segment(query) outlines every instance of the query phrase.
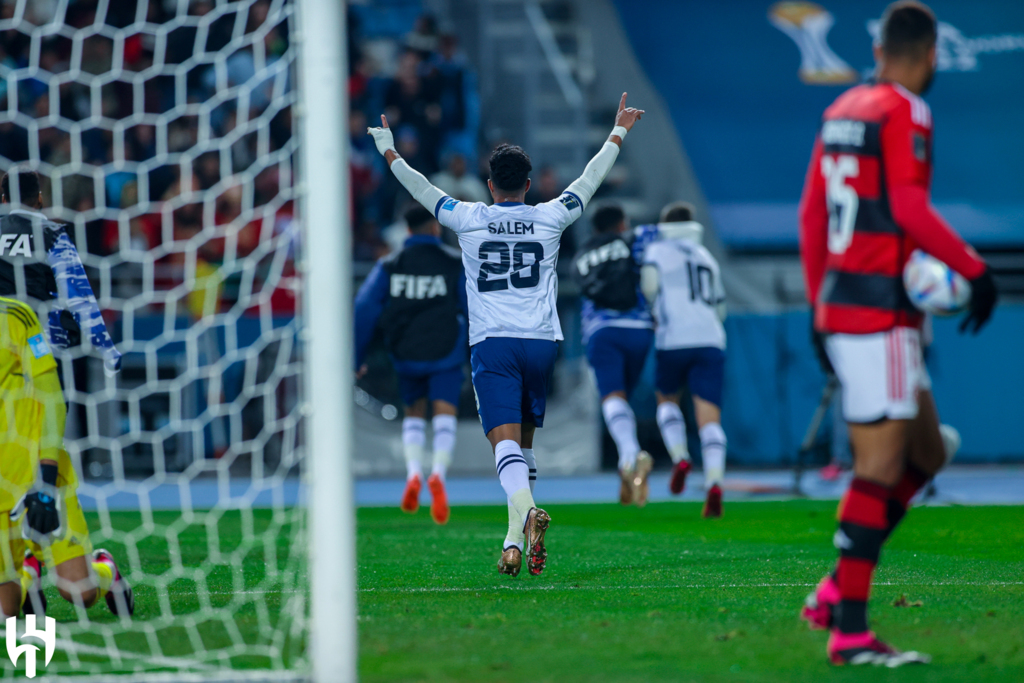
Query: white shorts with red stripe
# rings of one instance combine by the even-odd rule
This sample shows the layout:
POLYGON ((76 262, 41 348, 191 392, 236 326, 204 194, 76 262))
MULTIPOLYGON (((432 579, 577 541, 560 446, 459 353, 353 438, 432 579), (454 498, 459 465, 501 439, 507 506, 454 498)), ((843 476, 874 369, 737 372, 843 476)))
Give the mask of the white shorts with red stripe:
POLYGON ((914 419, 918 413, 917 390, 931 390, 931 381, 923 361, 920 330, 914 328, 898 327, 886 332, 859 335, 847 334, 831 334, 826 341, 826 349, 842 388, 843 411, 847 421, 857 423, 870 423, 884 418, 895 419, 914 419))

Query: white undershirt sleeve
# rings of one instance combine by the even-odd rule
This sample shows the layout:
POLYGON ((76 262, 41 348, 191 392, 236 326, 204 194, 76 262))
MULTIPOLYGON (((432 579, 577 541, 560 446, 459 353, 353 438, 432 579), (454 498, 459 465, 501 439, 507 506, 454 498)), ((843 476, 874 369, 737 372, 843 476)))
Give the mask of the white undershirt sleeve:
POLYGON ((645 264, 641 267, 640 276, 640 288, 649 305, 653 305, 660 290, 660 275, 657 266, 649 264, 645 264))
POLYGON ((409 192, 412 197, 429 211, 436 216, 437 206, 441 199, 447 196, 444 192, 429 182, 425 176, 410 167, 404 159, 399 158, 390 165, 391 170, 399 181, 409 192))
POLYGON ((581 201, 585 208, 611 169, 620 151, 619 145, 607 140, 600 150, 588 163, 582 175, 569 186, 565 191, 575 194, 581 201))

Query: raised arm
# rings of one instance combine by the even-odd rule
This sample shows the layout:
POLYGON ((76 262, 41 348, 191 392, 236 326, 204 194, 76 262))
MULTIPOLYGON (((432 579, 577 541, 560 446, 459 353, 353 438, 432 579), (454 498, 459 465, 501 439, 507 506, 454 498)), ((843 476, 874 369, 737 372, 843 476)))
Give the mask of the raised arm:
POLYGON ((395 176, 415 200, 436 216, 439 202, 447 195, 441 190, 429 182, 425 176, 413 169, 408 164, 395 150, 393 136, 385 116, 381 115, 382 127, 376 128, 372 127, 367 129, 369 134, 373 137, 377 149, 385 158, 395 176))
POLYGON ((627 93, 623 93, 619 105, 614 127, 607 140, 599 151, 587 165, 582 175, 567 188, 566 192, 574 195, 579 198, 584 208, 592 198, 612 167, 618 155, 625 135, 642 116, 645 111, 625 106, 627 93))

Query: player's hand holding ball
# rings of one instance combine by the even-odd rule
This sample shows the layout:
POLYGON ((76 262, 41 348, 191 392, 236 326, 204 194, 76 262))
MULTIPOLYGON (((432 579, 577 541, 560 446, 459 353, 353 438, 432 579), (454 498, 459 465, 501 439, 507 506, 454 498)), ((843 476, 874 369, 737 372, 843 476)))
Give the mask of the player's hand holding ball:
POLYGON ((395 152, 394 139, 385 116, 381 114, 382 127, 370 127, 366 130, 373 138, 377 149, 383 156, 389 151, 395 152))

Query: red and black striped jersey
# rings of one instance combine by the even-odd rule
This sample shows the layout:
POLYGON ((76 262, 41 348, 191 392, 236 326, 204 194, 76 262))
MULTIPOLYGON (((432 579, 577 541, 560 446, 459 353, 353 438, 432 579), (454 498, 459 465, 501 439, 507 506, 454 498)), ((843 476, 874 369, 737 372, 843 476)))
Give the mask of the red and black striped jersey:
POLYGON ((815 307, 815 324, 820 331, 862 334, 884 331, 897 326, 917 327, 923 317, 908 299, 901 279, 904 267, 913 249, 939 243, 938 252, 962 251, 964 256, 949 264, 969 278, 977 276, 984 266, 948 227, 936 231, 931 225, 917 226, 917 220, 896 220, 893 200, 907 187, 928 195, 932 171, 932 124, 930 108, 922 99, 895 83, 870 83, 847 90, 825 112, 808 171, 801 207, 801 248, 809 299, 815 307), (929 235, 923 240, 922 229, 929 235))

